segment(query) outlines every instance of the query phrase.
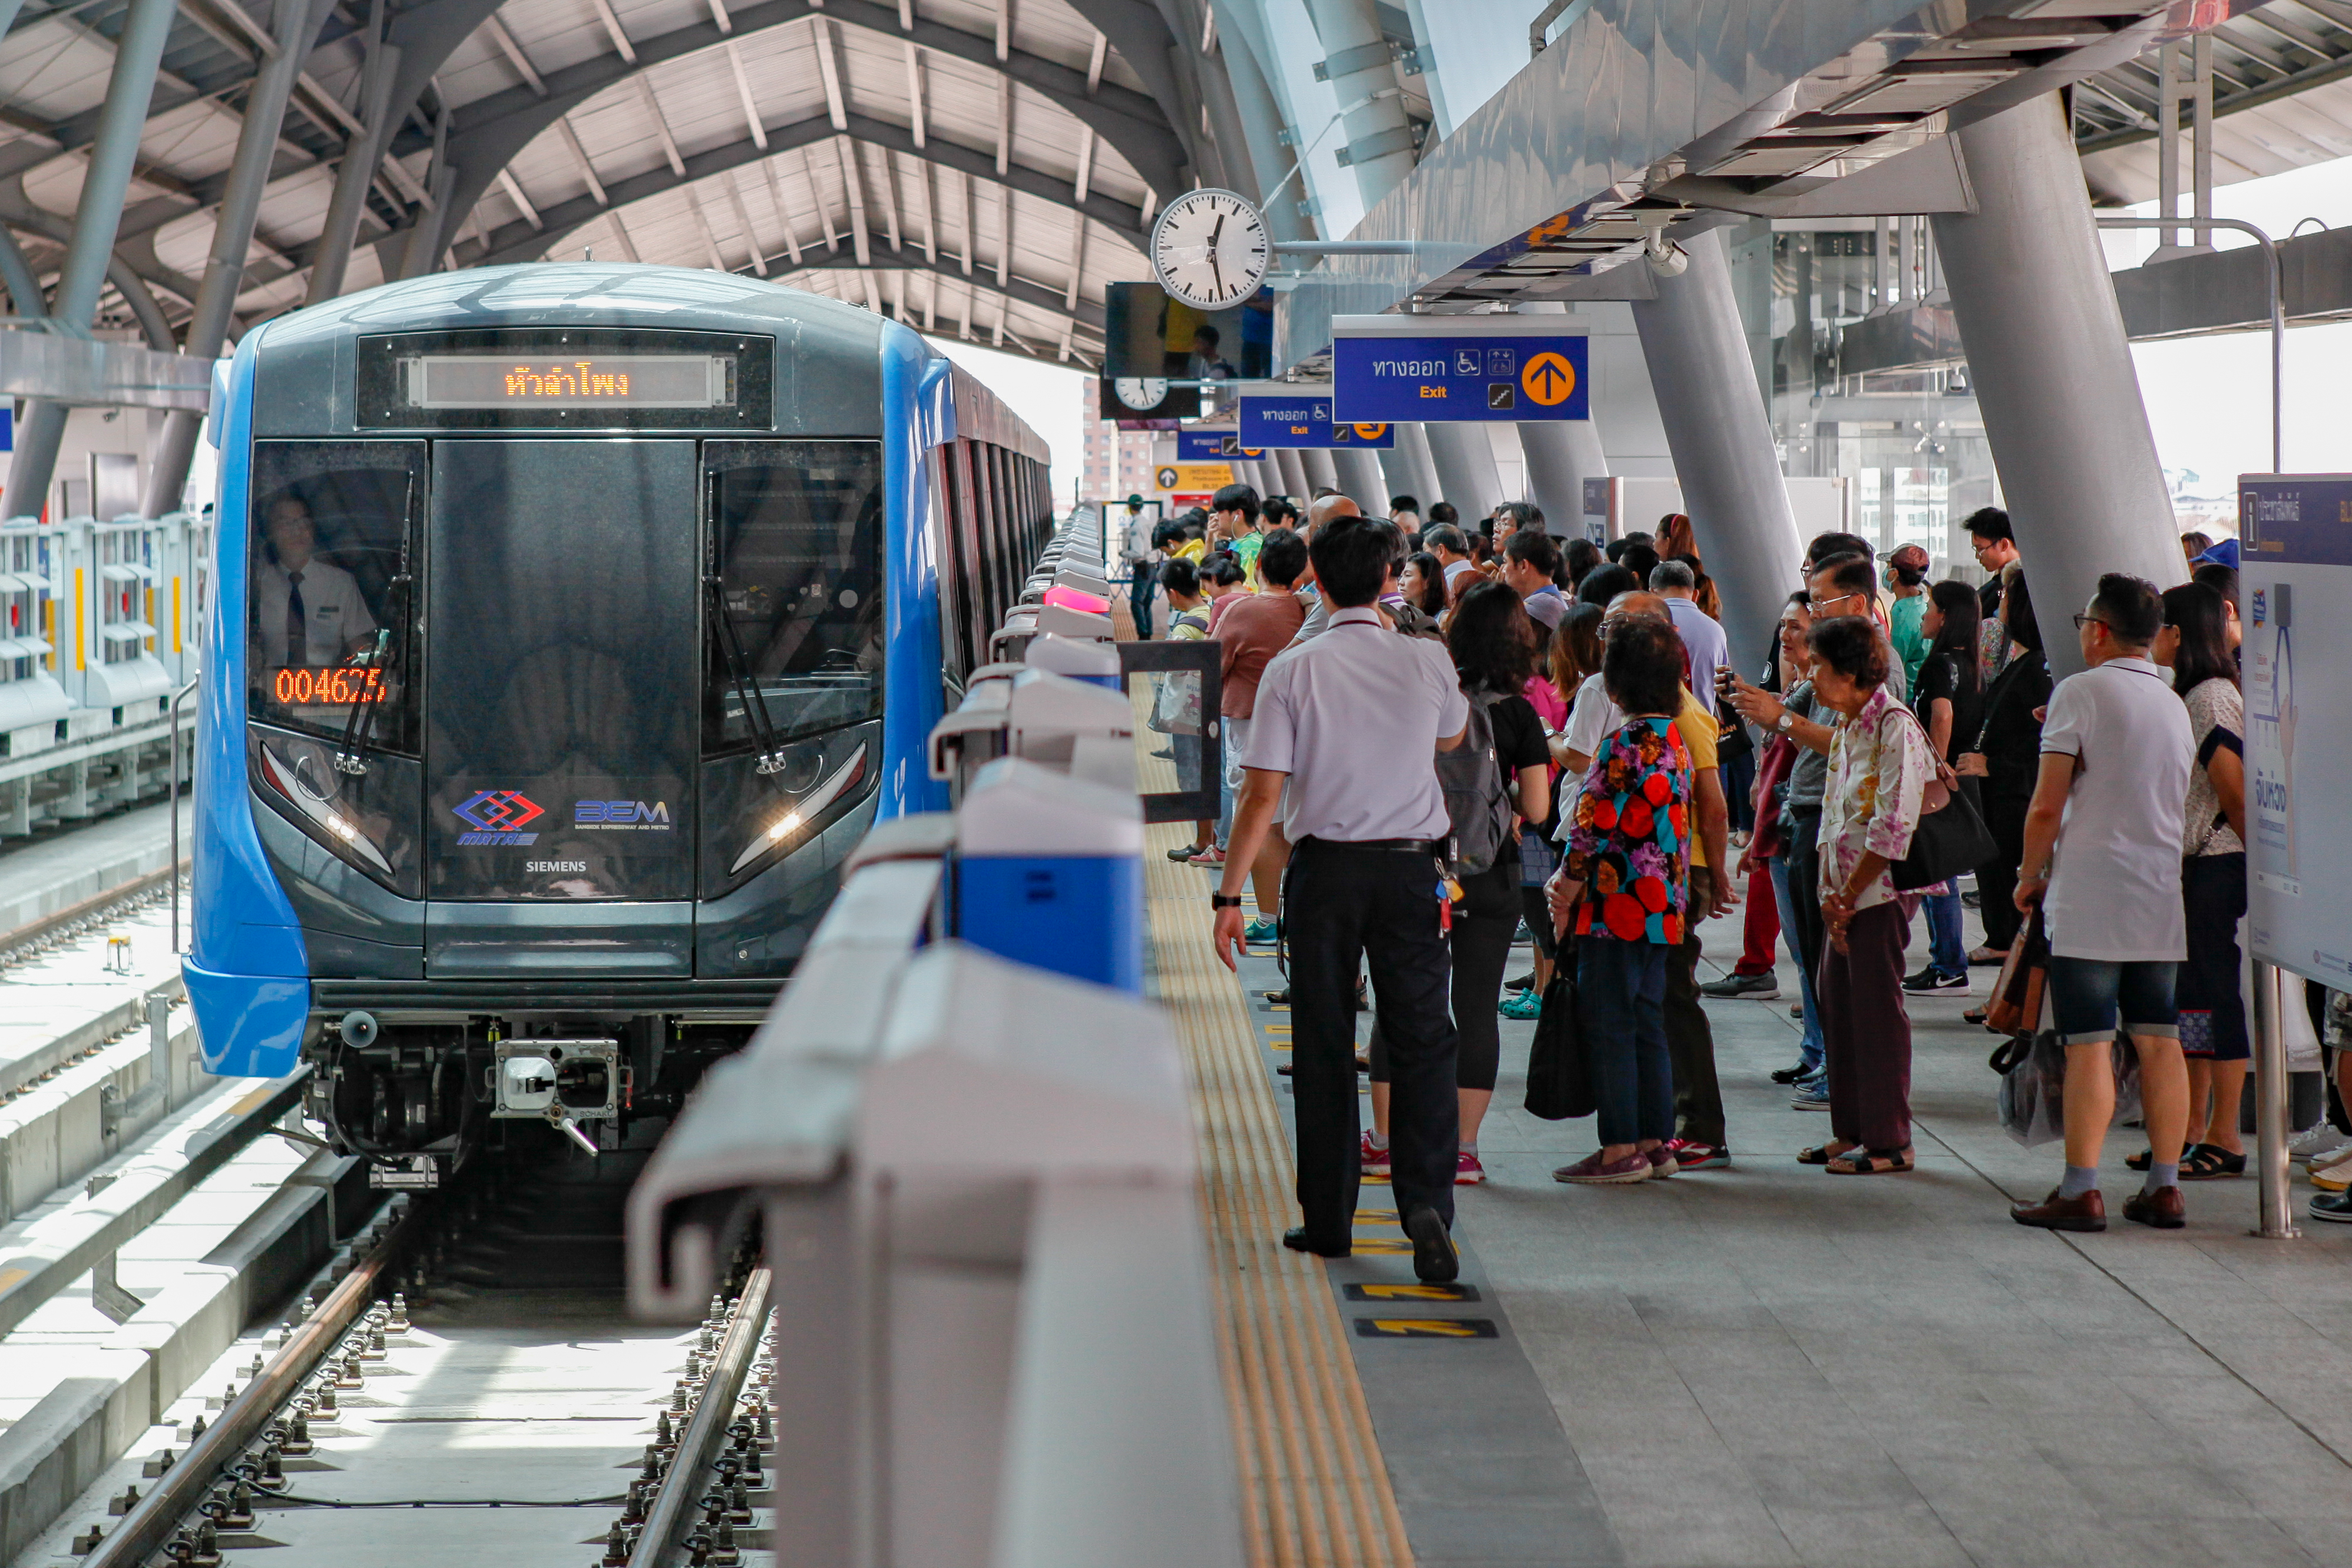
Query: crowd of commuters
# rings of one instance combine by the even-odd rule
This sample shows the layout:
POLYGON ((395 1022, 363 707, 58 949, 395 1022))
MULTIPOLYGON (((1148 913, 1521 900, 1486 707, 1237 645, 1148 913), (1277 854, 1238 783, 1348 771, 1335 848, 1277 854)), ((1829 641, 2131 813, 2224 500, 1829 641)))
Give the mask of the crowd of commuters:
MULTIPOLYGON (((1348 1252, 1360 1176, 1386 1173, 1423 1278, 1452 1277, 1452 1187, 1486 1179, 1476 1138, 1498 1075, 1501 1018, 1537 1018, 1556 965, 1571 975, 1598 1114, 1594 1151, 1554 1173, 1571 1184, 1624 1184, 1732 1163, 1706 997, 1778 998, 1774 947, 1785 942, 1800 979, 1798 1059, 1771 1074, 1799 1109, 1828 1113, 1828 1135, 1795 1157, 1839 1176, 1912 1170, 1909 994, 1970 991, 1970 969, 2004 963, 2017 943, 2046 940, 2050 1024, 2065 1051, 2065 1173, 2047 1199, 2014 1207, 2018 1223, 2073 1230, 2105 1226, 2096 1166, 2114 1103, 2117 1031, 2130 1040, 2148 1138, 2124 1217, 2164 1228, 2184 1223, 2180 1182, 2242 1173, 2239 1116, 2249 1051, 2238 932, 2246 879, 2233 542, 2198 550, 2175 587, 2111 574, 2072 621, 2087 670, 2054 686, 2025 568, 2005 513, 1988 507, 1965 523, 1984 582, 1937 581, 1916 544, 1878 557, 1859 536, 1831 532, 1811 541, 1768 651, 1732 648, 1687 517, 1600 546, 1552 537, 1538 508, 1507 502, 1476 523, 1402 495, 1378 518, 1329 491, 1298 510, 1236 484, 1152 536, 1173 635, 1222 644, 1224 810, 1171 857, 1221 868, 1214 907, 1219 956, 1279 938, 1288 976, 1303 1223, 1286 1243, 1325 1256, 1348 1252), (1925 820, 1952 801, 1982 822, 1989 858, 1925 887, 1895 884, 1925 820), (1702 922, 1741 914, 1741 959, 1721 981, 1698 984, 1702 922), (1965 942, 1966 879, 1973 881, 1984 941, 1965 942), (1370 1073, 1373 1126, 1358 1125, 1358 1070, 1370 1073), (1511 949, 1524 940, 1534 963, 1507 983, 1511 949), (1361 1062, 1355 1018, 1369 1007, 1377 1018, 1361 1062), (1908 963, 1915 916, 1924 916, 1925 955, 1908 963)), ((2352 1159, 2321 1148, 2319 1174, 2352 1159)))

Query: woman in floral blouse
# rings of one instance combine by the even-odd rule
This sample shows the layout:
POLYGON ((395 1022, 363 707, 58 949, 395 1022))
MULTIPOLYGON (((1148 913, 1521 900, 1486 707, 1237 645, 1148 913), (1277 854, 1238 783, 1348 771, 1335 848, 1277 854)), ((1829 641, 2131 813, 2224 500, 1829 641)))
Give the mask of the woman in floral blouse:
POLYGON ((1684 939, 1691 822, 1692 763, 1676 724, 1684 653, 1678 635, 1664 619, 1641 616, 1610 624, 1601 672, 1607 696, 1628 717, 1595 753, 1574 805, 1563 864, 1546 889, 1558 931, 1575 937, 1580 1019, 1598 1102, 1599 1151, 1554 1173, 1555 1179, 1574 1184, 1621 1184, 1672 1175, 1677 1164, 1664 1144, 1674 1132, 1674 1080, 1666 1042, 1664 1005, 1667 953, 1684 939))
POLYGON ((1830 944, 1822 956, 1814 991, 1821 1003, 1832 1137, 1829 1143, 1800 1152, 1798 1159, 1841 1175, 1885 1173, 1913 1169, 1908 1100, 1912 1043, 1900 981, 1908 919, 1896 902, 1887 867, 1908 853, 1935 760, 1919 723, 1885 686, 1892 652, 1872 622, 1860 616, 1817 620, 1809 635, 1816 700, 1841 716, 1832 736, 1820 835, 1820 898, 1830 944))

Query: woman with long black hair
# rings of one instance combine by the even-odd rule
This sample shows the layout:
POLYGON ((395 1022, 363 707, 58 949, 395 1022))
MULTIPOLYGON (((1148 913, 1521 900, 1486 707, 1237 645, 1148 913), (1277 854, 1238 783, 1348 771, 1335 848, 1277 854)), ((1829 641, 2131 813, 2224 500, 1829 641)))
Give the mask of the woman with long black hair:
MULTIPOLYGON (((1475 1141, 1498 1075, 1500 1047, 1498 1004, 1509 952, 1522 910, 1518 842, 1516 833, 1506 837, 1495 866, 1461 879, 1462 897, 1454 907, 1447 936, 1452 955, 1451 1004, 1457 1034, 1458 1141, 1456 1182, 1467 1184, 1486 1180, 1475 1141)), ((1523 693, 1538 662, 1537 630, 1516 591, 1499 582, 1466 584, 1447 625, 1446 642, 1464 693, 1488 714, 1501 786, 1520 819, 1541 822, 1550 815, 1549 754, 1543 724, 1523 693)), ((1374 1174, 1388 1170, 1389 1075, 1385 1042, 1376 1024, 1369 1047, 1374 1129, 1362 1136, 1362 1168, 1374 1174)))
MULTIPOLYGON (((2025 816, 2039 774, 2042 721, 2038 715, 2050 702, 2053 685, 2023 572, 2013 563, 2005 569, 2001 620, 2010 646, 2010 658, 1986 690, 1983 722, 1972 749, 1963 753, 1954 767, 1964 777, 1978 778, 1983 816, 1997 847, 1991 858, 1978 868, 1980 910, 1986 931, 1985 946, 1969 955, 1970 963, 2000 963, 2019 932, 2022 919, 2012 901, 2018 866, 2023 855, 2025 816)), ((1980 1014, 1971 1013, 1969 1021, 1981 1022, 1980 1014)))
MULTIPOLYGON (((2183 1181, 2242 1175, 2246 1161, 2239 1131, 2240 1100, 2250 1056, 2236 926, 2247 909, 2243 760, 2243 700, 2229 644, 2227 607, 2217 589, 2192 582, 2163 593, 2164 622, 2151 650, 2156 662, 2171 669, 2173 688, 2188 708, 2199 752, 2187 801, 2182 880, 2188 957, 2178 966, 2175 993, 2189 1087, 2189 1133, 2179 1172, 2183 1181)), ((2144 1153, 2126 1163, 2145 1170, 2144 1153)))
MULTIPOLYGON (((1951 763, 1972 741, 1981 725, 1984 695, 1979 674, 1976 647, 1981 606, 1974 586, 1951 579, 1929 587, 1917 626, 1925 643, 1913 691, 1913 709, 1926 729, 1937 758, 1951 763)), ((1958 890, 1946 881, 1925 892, 1923 900, 1930 942, 1928 963, 1903 981, 1904 990, 1914 993, 1957 992, 1969 988, 1958 890)), ((1977 780, 1962 779, 1962 792, 1977 805, 1977 780)))

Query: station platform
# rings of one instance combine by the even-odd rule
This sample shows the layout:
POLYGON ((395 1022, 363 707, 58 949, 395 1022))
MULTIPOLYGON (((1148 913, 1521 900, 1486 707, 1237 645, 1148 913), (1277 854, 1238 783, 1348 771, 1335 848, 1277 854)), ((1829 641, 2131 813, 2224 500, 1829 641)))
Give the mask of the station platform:
MULTIPOLYGON (((1254 1564, 1416 1563, 1427 1568, 1731 1568, 2335 1563, 2352 1531, 2352 1237, 2320 1226, 2296 1242, 2257 1240, 2252 1179, 2191 1184, 2186 1230, 2070 1236, 2018 1227, 2006 1210, 2055 1183, 2058 1150, 2020 1148, 1998 1126, 1990 1036, 1960 1020, 1968 994, 1913 998, 1917 1172, 1866 1180, 1797 1166, 1794 1151, 1826 1137, 1826 1117, 1792 1109, 1768 1074, 1796 1057, 1795 972, 1783 963, 1781 1001, 1708 1002, 1736 1163, 1628 1188, 1561 1186, 1549 1172, 1590 1151, 1591 1121, 1545 1123, 1520 1110, 1532 1025, 1505 1020, 1503 1075, 1480 1142, 1488 1184, 1457 1190, 1464 1287, 1454 1301, 1418 1287, 1381 1186, 1365 1185, 1354 1258, 1328 1263, 1284 1250, 1279 1233, 1294 1222, 1285 1012, 1264 998, 1282 984, 1271 950, 1252 953, 1237 981, 1211 953, 1208 871, 1165 858, 1191 832, 1179 824, 1148 831, 1152 990, 1173 1015, 1192 1070, 1202 1142, 1205 1215, 1254 1564)), ((2105 1191, 2136 1191, 2131 1130, 2108 1139, 2105 1191)), ((1736 946, 1736 923, 1703 928, 1736 946)))
MULTIPOLYGON (((0 850, 0 944, 29 928, 95 900, 101 900, 166 869, 171 857, 171 808, 158 804, 133 807, 100 820, 10 843, 0 850)), ((192 843, 193 804, 184 795, 179 805, 184 858, 192 843)))

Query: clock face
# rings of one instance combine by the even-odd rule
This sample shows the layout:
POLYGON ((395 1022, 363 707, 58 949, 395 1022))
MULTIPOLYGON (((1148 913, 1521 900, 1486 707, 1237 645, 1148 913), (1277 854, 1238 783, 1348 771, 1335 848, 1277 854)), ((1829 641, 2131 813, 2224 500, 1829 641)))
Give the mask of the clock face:
POLYGON ((1263 216, 1253 204, 1236 193, 1218 188, 1188 192, 1169 203, 1156 222, 1150 247, 1158 282, 1172 298, 1201 310, 1220 310, 1235 306, 1254 294, 1263 283, 1273 253, 1263 216))
POLYGON ((1121 377, 1114 381, 1114 392, 1120 402, 1131 410, 1145 411, 1158 406, 1168 396, 1169 384, 1165 378, 1121 377))

